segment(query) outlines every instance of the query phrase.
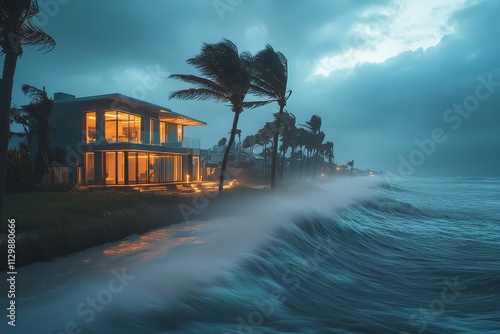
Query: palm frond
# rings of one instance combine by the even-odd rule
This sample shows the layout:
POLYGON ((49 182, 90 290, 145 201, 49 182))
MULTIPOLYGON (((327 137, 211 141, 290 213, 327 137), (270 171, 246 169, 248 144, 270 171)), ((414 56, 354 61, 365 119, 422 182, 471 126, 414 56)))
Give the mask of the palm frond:
POLYGON ((9 52, 15 52, 22 55, 22 45, 28 45, 47 52, 51 51, 55 46, 55 41, 31 20, 39 13, 38 5, 36 0, 18 0, 14 1, 0 1, 0 45, 2 53, 9 52))
POLYGON ((189 89, 181 90, 170 93, 169 98, 170 99, 174 98, 184 100, 207 100, 211 99, 217 102, 228 102, 228 97, 218 91, 214 91, 209 89, 201 88, 193 88, 189 89))
POLYGON ((268 100, 264 101, 258 101, 244 102, 242 103, 242 107, 246 109, 253 109, 259 107, 264 106, 271 103, 277 101, 275 100, 268 100))
POLYGON ((257 53, 253 59, 253 65, 251 69, 252 77, 252 82, 251 91, 254 95, 261 96, 271 96, 286 103, 286 95, 288 75, 288 67, 286 57, 280 52, 275 52, 271 45, 266 45, 265 49, 257 53))
POLYGON ((28 45, 40 51, 49 52, 55 48, 56 43, 52 37, 47 34, 39 27, 28 21, 23 27, 20 33, 22 45, 28 45))
POLYGON ((170 78, 177 79, 194 85, 199 87, 221 92, 221 93, 225 93, 225 88, 218 84, 208 79, 193 75, 173 74, 168 77, 170 78))

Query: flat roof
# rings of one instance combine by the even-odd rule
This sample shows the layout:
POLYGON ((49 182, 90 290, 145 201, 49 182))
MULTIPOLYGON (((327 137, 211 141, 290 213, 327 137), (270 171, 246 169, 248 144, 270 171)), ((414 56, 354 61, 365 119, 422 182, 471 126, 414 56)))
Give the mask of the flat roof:
POLYGON ((169 120, 174 121, 179 124, 192 126, 196 126, 207 125, 206 122, 201 121, 194 118, 183 115, 175 112, 168 108, 131 97, 122 94, 116 93, 108 94, 84 97, 66 98, 58 99, 54 99, 54 103, 66 103, 76 101, 81 102, 103 100, 109 99, 119 101, 128 101, 134 104, 145 106, 158 112, 160 120, 168 121, 169 120))

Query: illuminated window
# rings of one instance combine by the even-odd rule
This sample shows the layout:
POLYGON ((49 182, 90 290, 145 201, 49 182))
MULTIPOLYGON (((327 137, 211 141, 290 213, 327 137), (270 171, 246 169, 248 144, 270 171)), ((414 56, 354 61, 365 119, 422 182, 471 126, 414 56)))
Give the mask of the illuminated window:
POLYGON ((125 156, 124 152, 117 152, 117 183, 120 184, 124 184, 125 182, 125 156))
POLYGON ((138 178, 138 182, 140 183, 144 183, 148 182, 148 176, 147 178, 148 168, 148 154, 143 152, 139 152, 141 153, 138 153, 138 162, 137 164, 138 168, 137 172, 138 178))
POLYGON ((179 142, 183 142, 183 126, 181 125, 177 125, 177 141, 179 142))
POLYGON ((182 156, 174 156, 173 176, 173 180, 171 181, 182 181, 182 156))
POLYGON ((104 113, 105 129, 105 138, 108 143, 121 142, 125 142, 142 143, 142 117, 122 112, 112 111, 108 111, 104 113))
POLYGON ((166 122, 160 122, 160 143, 164 143, 168 142, 168 127, 166 122))
POLYGON ((135 152, 129 152, 128 155, 128 179, 129 183, 137 183, 137 153, 135 152))
POLYGON ((106 152, 105 155, 105 183, 108 184, 116 184, 116 152, 106 152))
POLYGON ((85 123, 86 143, 92 143, 96 141, 96 113, 94 112, 89 112, 85 114, 85 123))
POLYGON ((200 157, 198 156, 193 156, 192 160, 193 166, 193 170, 191 178, 192 181, 199 181, 200 173, 200 157))

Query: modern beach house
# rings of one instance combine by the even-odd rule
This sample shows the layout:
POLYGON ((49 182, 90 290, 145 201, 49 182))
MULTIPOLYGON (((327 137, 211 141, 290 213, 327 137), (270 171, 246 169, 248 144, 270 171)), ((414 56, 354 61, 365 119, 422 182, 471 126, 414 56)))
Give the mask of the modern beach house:
POLYGON ((123 185, 146 185, 176 182, 194 182, 200 180, 200 141, 184 137, 184 127, 189 126, 201 126, 207 123, 177 113, 167 108, 116 93, 104 95, 77 98, 73 95, 62 93, 55 93, 50 123, 57 131, 51 135, 51 144, 66 156, 66 163, 73 170, 77 182, 92 185, 112 186, 123 185))

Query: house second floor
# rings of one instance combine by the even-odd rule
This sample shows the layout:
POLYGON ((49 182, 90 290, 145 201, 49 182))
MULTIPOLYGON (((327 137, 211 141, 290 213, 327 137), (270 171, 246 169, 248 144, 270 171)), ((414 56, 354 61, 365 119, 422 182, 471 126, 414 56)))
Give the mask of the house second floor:
POLYGON ((66 146, 83 145, 106 149, 136 147, 140 147, 164 151, 186 148, 200 149, 200 143, 198 139, 184 137, 184 130, 186 126, 197 126, 206 125, 206 123, 190 117, 182 115, 164 107, 153 104, 120 94, 111 94, 77 98, 72 95, 64 93, 55 93, 50 122, 56 131, 51 136, 52 146, 66 146))

